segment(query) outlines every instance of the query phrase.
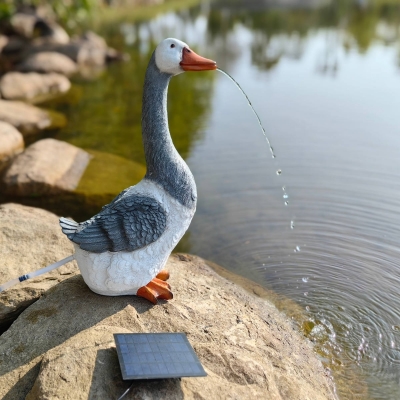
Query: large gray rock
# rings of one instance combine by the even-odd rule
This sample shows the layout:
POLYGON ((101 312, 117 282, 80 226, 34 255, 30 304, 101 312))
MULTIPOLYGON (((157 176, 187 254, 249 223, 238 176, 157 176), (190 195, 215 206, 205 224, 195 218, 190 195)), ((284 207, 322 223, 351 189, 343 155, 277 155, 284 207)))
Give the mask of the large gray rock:
POLYGON ((54 112, 50 112, 20 101, 0 100, 0 121, 7 122, 17 128, 24 136, 27 135, 35 134, 43 130, 48 129, 57 128, 65 125, 66 121, 64 115, 54 112))
POLYGON ((55 95, 67 92, 70 89, 71 85, 70 81, 65 76, 54 73, 45 74, 31 73, 9 72, 2 77, 0 81, 0 89, 2 97, 9 100, 30 100, 46 95, 55 95))
POLYGON ((0 121, 0 171, 2 170, 3 166, 5 166, 11 158, 22 151, 24 147, 24 142, 22 134, 16 129, 11 125, 5 122, 0 121))
POLYGON ((335 399, 325 372, 309 345, 292 326, 269 302, 253 296, 234 284, 217 275, 203 260, 191 256, 175 255, 170 257, 167 266, 171 273, 171 285, 175 295, 174 299, 154 306, 147 301, 134 296, 104 297, 90 291, 79 275, 66 280, 52 288, 40 299, 21 314, 8 331, 3 334, 0 343, 0 397, 6 400, 25 399, 117 399, 132 382, 122 382, 112 334, 118 332, 185 332, 208 373, 206 378, 188 378, 159 381, 135 382, 128 399, 255 399, 310 400, 335 399))
MULTIPOLYGON (((72 244, 60 230, 57 217, 53 214, 44 210, 11 203, 0 205, 0 283, 4 283, 29 272, 37 270, 51 264, 72 254, 73 250, 72 244)), ((0 293, 0 326, 9 323, 21 312, 40 297, 48 289, 64 279, 70 277, 79 271, 74 261, 56 270, 36 278, 29 280, 0 293)))
POLYGON ((67 143, 53 139, 43 139, 29 146, 24 152, 17 156, 3 177, 4 191, 7 195, 22 196, 34 196, 60 193, 74 190, 78 186, 80 179, 86 168, 90 160, 90 155, 86 152, 77 147, 67 143))
POLYGON ((69 76, 77 72, 77 67, 76 63, 67 56, 58 52, 52 51, 48 51, 36 53, 31 55, 19 65, 18 70, 25 72, 37 72, 48 73, 52 72, 61 74, 69 76))

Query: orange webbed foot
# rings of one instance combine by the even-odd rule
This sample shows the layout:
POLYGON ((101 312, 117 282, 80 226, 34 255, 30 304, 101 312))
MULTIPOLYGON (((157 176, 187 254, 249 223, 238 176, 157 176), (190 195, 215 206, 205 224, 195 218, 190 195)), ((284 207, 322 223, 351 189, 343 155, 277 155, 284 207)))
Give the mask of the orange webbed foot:
POLYGON ((170 275, 168 271, 166 270, 162 270, 156 275, 156 279, 157 278, 163 281, 167 281, 169 279, 170 275))
MULTIPOLYGON (((145 286, 141 287, 137 292, 137 296, 145 298, 154 304, 157 304, 157 299, 172 300, 173 296, 170 285, 163 280, 158 278, 159 274, 151 281, 145 286)), ((169 275, 167 272, 168 276, 166 279, 168 279, 169 275)), ((165 271, 160 271, 163 272, 165 271)))

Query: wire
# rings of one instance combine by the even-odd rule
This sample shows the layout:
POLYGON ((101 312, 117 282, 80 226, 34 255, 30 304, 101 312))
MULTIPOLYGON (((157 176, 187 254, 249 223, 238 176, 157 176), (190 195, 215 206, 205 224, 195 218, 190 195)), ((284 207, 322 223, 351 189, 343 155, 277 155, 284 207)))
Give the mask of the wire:
POLYGON ((29 273, 13 279, 1 285, 0 286, 0 292, 1 292, 19 283, 29 279, 33 278, 57 268, 75 259, 75 255, 71 255, 55 263, 43 268, 29 273))
POLYGON ((134 381, 129 388, 116 400, 120 400, 124 398, 129 392, 133 386, 134 385, 134 381))

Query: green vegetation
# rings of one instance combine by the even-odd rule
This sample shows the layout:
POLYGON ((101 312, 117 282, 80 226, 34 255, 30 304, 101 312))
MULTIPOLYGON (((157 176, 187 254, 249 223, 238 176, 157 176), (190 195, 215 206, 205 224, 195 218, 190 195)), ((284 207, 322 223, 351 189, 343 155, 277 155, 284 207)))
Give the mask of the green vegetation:
POLYGON ((165 0, 162 4, 146 5, 120 6, 112 7, 108 6, 106 1, 98 0, 0 0, 0 20, 9 18, 18 9, 24 6, 32 6, 36 7, 41 6, 47 7, 52 10, 59 21, 60 21, 67 27, 74 28, 90 20, 91 26, 95 25, 97 21, 101 21, 101 24, 126 20, 145 20, 153 17, 159 13, 182 8, 187 8, 199 3, 199 0, 165 0))
POLYGON ((137 6, 105 7, 99 7, 96 17, 100 18, 96 21, 92 21, 92 23, 97 23, 101 25, 106 25, 110 23, 114 23, 126 21, 132 22, 137 21, 144 21, 155 17, 159 14, 171 11, 175 11, 192 7, 200 2, 200 0, 164 0, 164 2, 160 4, 137 6))
POLYGON ((97 4, 99 0, 72 0, 68 1, 60 0, 3 0, 0 6, 0 19, 6 18, 13 14, 18 8, 25 6, 43 6, 50 7, 55 13, 59 20, 70 26, 72 22, 75 24, 82 20, 87 16, 89 12, 93 10, 97 4))

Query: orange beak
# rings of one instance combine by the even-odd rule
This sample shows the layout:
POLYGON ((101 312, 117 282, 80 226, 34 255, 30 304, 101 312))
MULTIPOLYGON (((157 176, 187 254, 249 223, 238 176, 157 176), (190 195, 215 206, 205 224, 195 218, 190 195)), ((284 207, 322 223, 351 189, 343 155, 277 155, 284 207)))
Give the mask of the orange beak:
POLYGON ((214 70, 218 69, 215 61, 202 57, 197 54, 193 51, 186 47, 182 50, 182 60, 180 63, 180 65, 184 71, 197 71, 214 70))

